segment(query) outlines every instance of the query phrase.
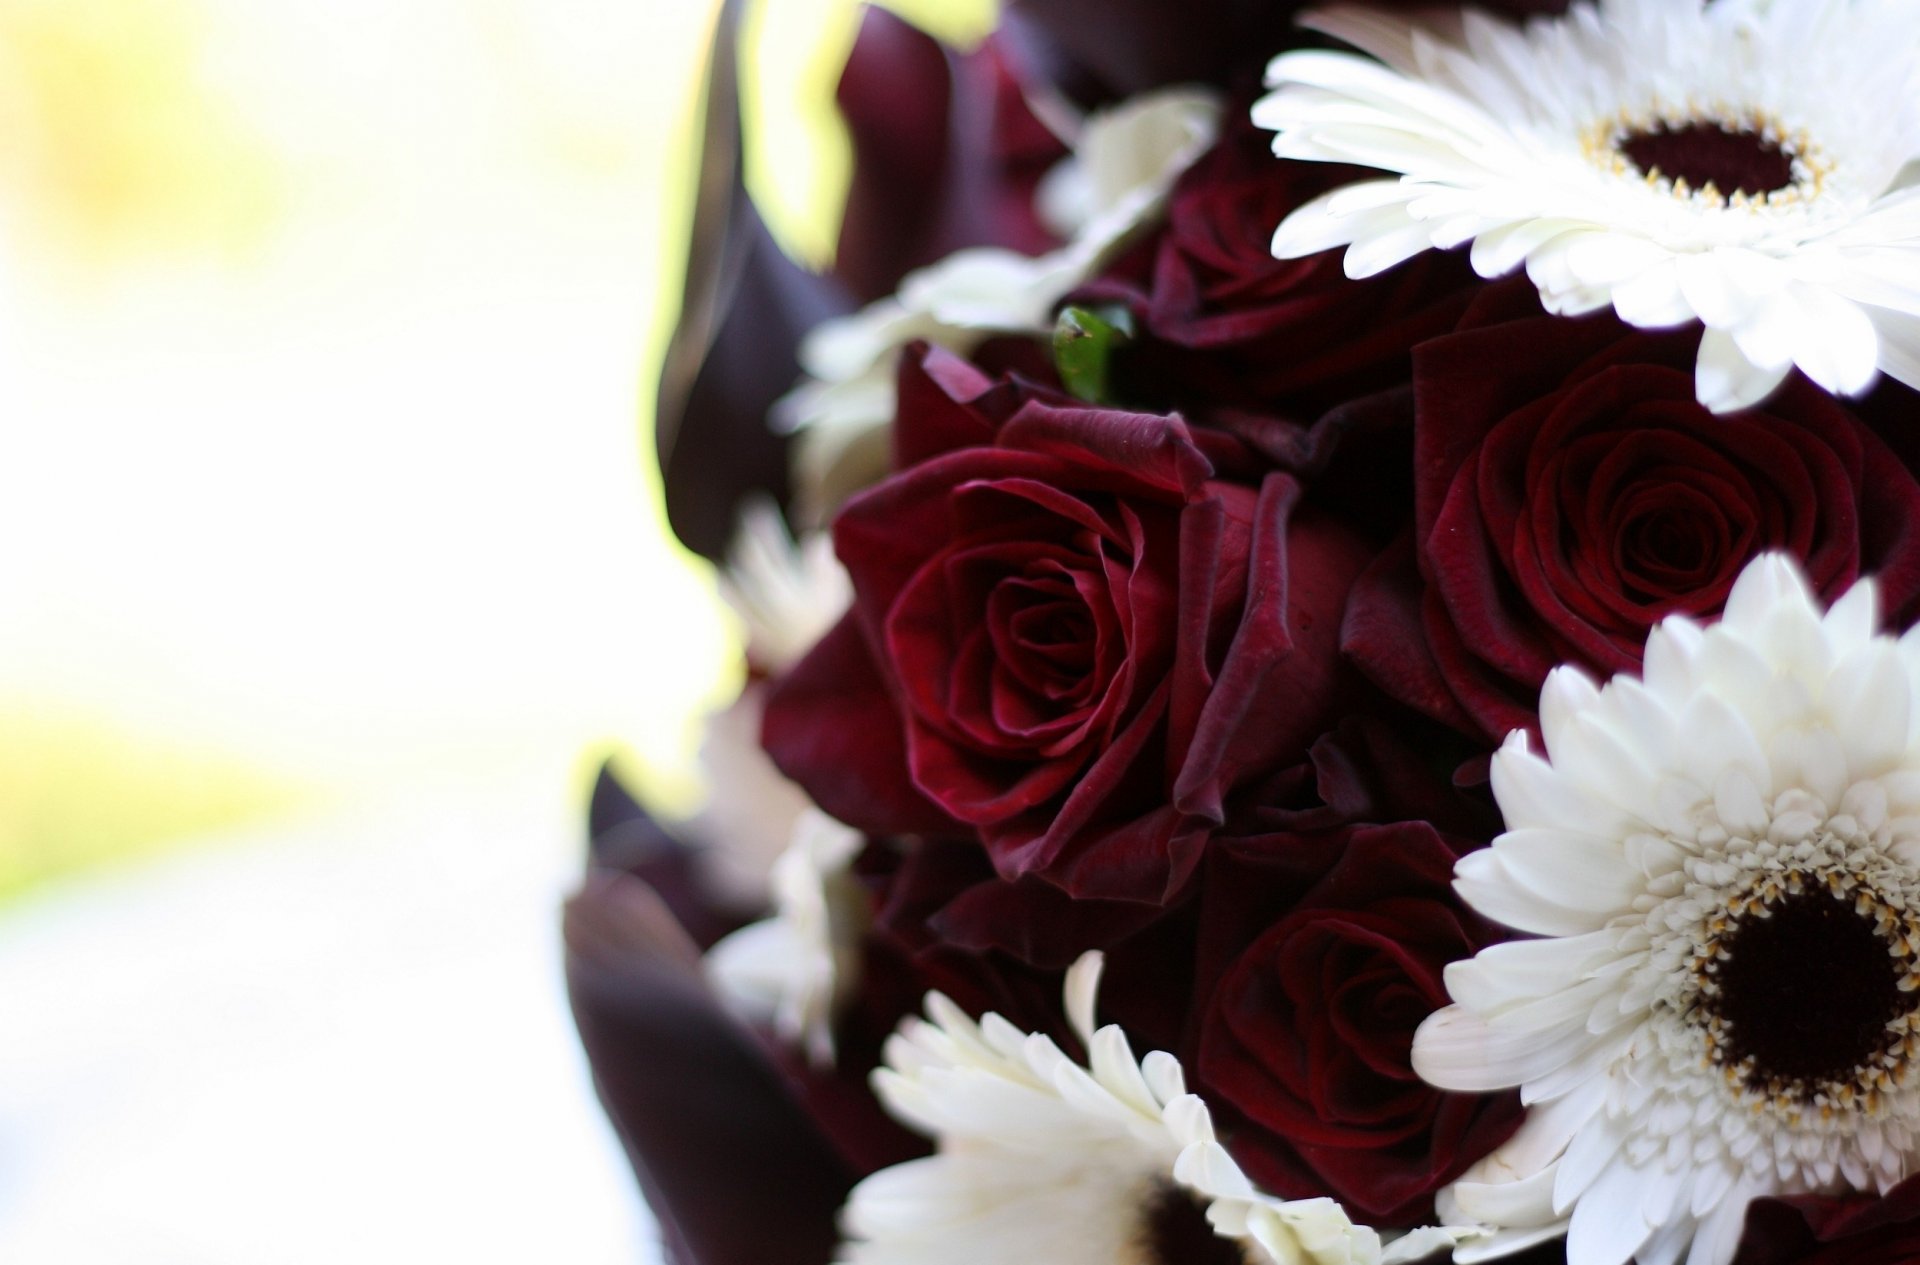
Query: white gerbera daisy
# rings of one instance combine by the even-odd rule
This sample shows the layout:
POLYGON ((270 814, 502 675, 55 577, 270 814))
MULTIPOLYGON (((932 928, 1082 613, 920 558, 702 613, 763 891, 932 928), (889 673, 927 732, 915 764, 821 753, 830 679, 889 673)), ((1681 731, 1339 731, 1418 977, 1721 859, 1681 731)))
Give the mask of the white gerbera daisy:
POLYGON ((815 1064, 830 1064, 834 1056, 833 1021, 836 1010, 857 984, 861 943, 870 919, 866 895, 850 869, 863 844, 863 835, 811 807, 801 813, 794 826, 792 842, 773 865, 770 884, 774 903, 773 916, 738 930, 713 945, 706 956, 707 970, 719 994, 749 1019, 770 1024, 781 1039, 801 1046, 815 1064))
POLYGON ((1879 371, 1920 386, 1920 190, 1902 186, 1902 169, 1920 153, 1920 19, 1898 0, 1602 0, 1518 28, 1469 9, 1452 37, 1361 8, 1332 8, 1307 20, 1379 59, 1319 50, 1287 53, 1274 61, 1254 121, 1277 132, 1274 151, 1285 158, 1355 163, 1402 174, 1336 189, 1288 217, 1275 236, 1274 253, 1290 258, 1345 244, 1348 275, 1371 276, 1423 250, 1473 243, 1471 262, 1483 277, 1502 275, 1524 262, 1548 309, 1571 316, 1610 305, 1626 323, 1651 328, 1703 322, 1696 386, 1701 403, 1719 412, 1756 404, 1795 366, 1834 393, 1864 392, 1879 371))
POLYGON ((921 339, 964 355, 993 334, 1045 334, 1062 299, 1106 265, 1137 231, 1160 213, 1174 181, 1214 142, 1220 111, 1219 94, 1197 87, 1179 87, 1141 95, 1085 119, 1070 156, 1049 173, 1038 194, 1038 210, 1067 244, 1037 257, 991 246, 963 250, 906 276, 895 295, 813 329, 798 351, 806 379, 776 406, 775 423, 802 435, 796 461, 804 500, 817 514, 832 510, 839 499, 884 472, 885 436, 895 408, 894 367, 898 350, 921 339))
POLYGON ((1549 676, 1539 710, 1546 757, 1514 733, 1493 762, 1493 788, 1508 829, 1492 846, 1459 862, 1456 888, 1478 912, 1540 938, 1500 944, 1446 970, 1452 1004, 1421 1026, 1413 1066, 1432 1084, 1463 1092, 1519 1087, 1531 1111, 1521 1132, 1453 1189, 1442 1211, 1503 1230, 1497 1240, 1462 1250, 1469 1261, 1567 1229, 1574 1264, 1723 1265, 1735 1255, 1749 1202, 1773 1194, 1883 1192, 1920 1168, 1920 657, 1920 635, 1878 636, 1874 584, 1861 581, 1824 614, 1790 561, 1768 554, 1744 570, 1714 627, 1670 617, 1648 637, 1642 681, 1622 676, 1598 688, 1570 667, 1549 676))
POLYGON ((1256 1191, 1215 1138, 1206 1105, 1186 1091, 1178 1060, 1158 1051, 1137 1062, 1118 1027, 1094 1028, 1094 1000, 1103 959, 1090 952, 1067 972, 1066 1006, 1070 1024, 1091 1055, 1085 1066, 1069 1058, 1046 1036, 1022 1033, 996 1014, 975 1022, 944 996, 929 994, 926 1021, 908 1020, 890 1042, 874 1087, 894 1115, 938 1140, 939 1154, 879 1171, 856 1187, 843 1214, 845 1265, 977 1265, 981 1262, 1045 1261, 1052 1265, 1387 1265, 1419 1260, 1460 1240, 1459 1233, 1423 1228, 1385 1247, 1376 1231, 1353 1224, 1331 1198, 1281 1201, 1256 1191))

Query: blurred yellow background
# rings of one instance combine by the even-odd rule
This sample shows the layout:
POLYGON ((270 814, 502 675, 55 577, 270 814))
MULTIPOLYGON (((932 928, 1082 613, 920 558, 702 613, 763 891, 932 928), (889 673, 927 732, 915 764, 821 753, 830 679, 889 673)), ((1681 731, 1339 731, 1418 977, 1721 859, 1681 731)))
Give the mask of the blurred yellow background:
MULTIPOLYGON (((646 430, 651 383, 679 284, 698 73, 713 6, 700 0, 283 0, 0 0, 0 898, 61 872, 426 777, 487 777, 562 753, 577 791, 593 753, 617 746, 658 801, 684 809, 696 794, 688 758, 691 718, 728 688, 733 637, 701 573, 663 535, 646 430)), ((828 257, 847 158, 825 101, 858 19, 855 0, 778 0, 749 8, 749 173, 788 249, 815 263, 828 257)), ((893 8, 959 42, 991 24, 991 0, 903 0, 893 8)))
POLYGON ((680 168, 708 6, 452 0, 261 5, 253 0, 6 0, 0 11, 0 727, 0 893, 76 865, 430 775, 495 776, 507 767, 620 739, 671 794, 685 778, 683 724, 724 674, 727 637, 702 580, 660 536, 639 430, 669 229, 682 209, 659 173, 680 168))
MULTIPOLYGON (((681 279, 699 78, 714 8, 705 0, 0 0, 0 1010, 0 1258, 50 1265, 237 1264, 653 1259, 630 1175, 592 1101, 561 988, 557 904, 580 870, 588 777, 613 750, 658 806, 690 810, 700 793, 691 755, 700 715, 733 686, 736 636, 706 574, 667 538, 659 512, 647 411, 681 279)), ((816 264, 829 254, 847 157, 827 103, 859 13, 855 0, 756 0, 746 16, 750 177, 783 244, 816 264)), ((899 0, 914 20, 964 43, 991 23, 991 0, 899 0)))

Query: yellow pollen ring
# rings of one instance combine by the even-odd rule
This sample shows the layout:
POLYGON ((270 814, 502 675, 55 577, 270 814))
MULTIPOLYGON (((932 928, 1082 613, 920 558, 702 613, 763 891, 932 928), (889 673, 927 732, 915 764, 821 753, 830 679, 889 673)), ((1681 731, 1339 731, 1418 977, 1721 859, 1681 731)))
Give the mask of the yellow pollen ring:
MULTIPOLYGON (((1757 874, 1744 891, 1728 894, 1725 911, 1708 917, 1690 963, 1694 998, 1703 1003, 1718 993, 1718 964, 1726 959, 1725 936, 1730 924, 1744 918, 1769 918, 1780 899, 1801 895, 1809 889, 1822 891, 1875 924, 1900 970, 1897 986, 1903 994, 1920 990, 1920 957, 1912 949, 1920 937, 1920 915, 1897 901, 1889 902, 1871 883, 1843 869, 1824 867, 1811 871, 1792 869, 1757 874)), ((1703 1036, 1705 1063, 1717 1065, 1726 1084, 1756 1114, 1771 1113, 1793 1123, 1808 1105, 1819 1106, 1821 1118, 1831 1118, 1833 1102, 1850 1111, 1858 1105, 1870 1116, 1881 1106, 1883 1093, 1905 1084, 1920 1053, 1920 1009, 1909 1010, 1888 1022, 1888 1044, 1855 1069, 1851 1078, 1814 1085, 1761 1076, 1752 1056, 1730 1062, 1727 1021, 1704 1005, 1687 1008, 1703 1036)))
POLYGON ((1638 181, 1688 202, 1713 208, 1749 210, 1791 207, 1813 201, 1822 195, 1834 164, 1803 128, 1789 127, 1775 113, 1756 106, 1733 107, 1725 105, 1670 107, 1657 101, 1644 109, 1623 108, 1590 124, 1579 136, 1582 155, 1595 165, 1625 180, 1638 181), (1644 172, 1624 153, 1623 146, 1630 138, 1660 130, 1676 130, 1695 125, 1712 126, 1730 134, 1748 134, 1778 149, 1790 159, 1792 176, 1789 185, 1757 196, 1736 190, 1730 197, 1709 182, 1696 190, 1683 179, 1670 178, 1657 168, 1644 172))

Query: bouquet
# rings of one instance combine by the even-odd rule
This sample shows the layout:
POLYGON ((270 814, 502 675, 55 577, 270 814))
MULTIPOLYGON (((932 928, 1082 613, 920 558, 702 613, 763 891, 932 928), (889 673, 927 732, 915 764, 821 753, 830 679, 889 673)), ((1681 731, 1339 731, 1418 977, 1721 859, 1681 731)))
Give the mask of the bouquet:
POLYGON ((1907 0, 1521 0, 1488 8, 1023 0, 978 49, 950 50, 879 10, 868 14, 838 91, 856 161, 835 267, 817 276, 782 258, 739 188, 730 53, 722 27, 688 300, 661 392, 668 510, 686 543, 715 557, 748 630, 749 684, 708 727, 711 808, 665 828, 608 779, 595 802, 596 864, 566 923, 576 1011, 602 1092, 682 1262, 1377 1265, 1433 1259, 1598 1265, 1879 1265, 1920 1255, 1920 631, 1920 174, 1920 9, 1907 0))

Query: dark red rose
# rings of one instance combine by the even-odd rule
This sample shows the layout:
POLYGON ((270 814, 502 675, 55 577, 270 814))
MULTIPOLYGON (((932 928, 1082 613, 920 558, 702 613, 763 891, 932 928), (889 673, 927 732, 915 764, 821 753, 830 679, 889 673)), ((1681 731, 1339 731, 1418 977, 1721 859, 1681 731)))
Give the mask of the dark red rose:
MULTIPOLYGON (((1301 41, 1304 34, 1295 24, 1296 15, 1310 6, 1297 0, 1205 0, 1177 5, 1166 0, 1010 0, 1003 20, 1031 31, 1028 39, 1048 45, 1056 81, 1089 97, 1122 97, 1167 84, 1191 82, 1256 86, 1268 60, 1301 41)), ((1487 0, 1475 7, 1514 17, 1565 11, 1567 0, 1487 0)), ((1378 6, 1413 13, 1433 6, 1422 0, 1393 0, 1378 6)))
POLYGON ((1141 1049, 1181 1050, 1190 1009, 1197 901, 1187 900, 1170 910, 1139 902, 1076 899, 1040 878, 1002 879, 977 841, 927 839, 905 846, 897 870, 889 876, 871 934, 871 941, 909 962, 915 991, 897 1000, 900 1015, 919 1011, 925 990, 940 989, 972 1013, 993 1009, 1025 1030, 1049 1032, 1070 1046, 1078 1040, 1062 1026, 1059 986, 1066 968, 1089 950, 1103 950, 1108 961, 1100 998, 1103 1018, 1123 1025, 1141 1049))
POLYGON ((1298 759, 1338 698, 1336 624, 1364 551, 1340 525, 1296 510, 1298 483, 1279 473, 1252 487, 1222 481, 1181 420, 1028 398, 1003 420, 985 406, 996 385, 954 357, 935 351, 906 358, 896 446, 911 466, 850 502, 835 523, 835 544, 853 579, 855 606, 841 632, 773 688, 763 736, 776 762, 830 812, 875 834, 938 830, 938 815, 977 831, 1003 877, 1038 874, 1078 897, 1165 902, 1186 882, 1235 785, 1298 759), (856 629, 869 658, 852 653, 848 628, 856 629))
POLYGON ((1383 557, 1356 588, 1344 636, 1347 652, 1390 694, 1490 739, 1532 722, 1539 688, 1550 668, 1570 661, 1603 676, 1637 669, 1647 632, 1666 614, 1715 617, 1743 565, 1764 550, 1785 550, 1800 560, 1815 588, 1829 600, 1865 573, 1879 576, 1886 610, 1901 617, 1920 595, 1920 486, 1892 451, 1845 405, 1796 375, 1758 409, 1713 416, 1695 401, 1693 372, 1698 332, 1642 333, 1604 314, 1573 320, 1544 315, 1523 279, 1484 291, 1456 333, 1424 343, 1415 354, 1415 522, 1410 544, 1383 557))
POLYGON ((1427 719, 1376 698, 1355 700, 1333 729, 1317 738, 1302 762, 1248 786, 1237 798, 1224 835, 1246 839, 1322 833, 1350 825, 1400 821, 1423 821, 1446 834, 1488 841, 1500 831, 1500 817, 1489 796, 1454 785, 1452 771, 1476 752, 1471 744, 1427 719))
POLYGON ((1129 307, 1145 337, 1128 349, 1128 374, 1148 389, 1175 392, 1176 401, 1314 416, 1333 404, 1411 380, 1411 347, 1454 326, 1474 287, 1473 272, 1457 254, 1427 252, 1375 278, 1348 279, 1338 249, 1291 261, 1275 258, 1270 247, 1275 229, 1288 214, 1320 193, 1365 175, 1350 167, 1280 160, 1271 153, 1271 134, 1244 124, 1230 127, 1219 143, 1184 174, 1171 194, 1164 227, 1076 297, 1076 301, 1118 301, 1129 307))
POLYGON ((1430 1217, 1433 1193, 1506 1138, 1522 1117, 1517 1095, 1481 1096, 1446 1093, 1423 1083, 1411 1068, 1410 1053, 1415 1028, 1449 1000, 1442 978, 1444 967, 1503 937, 1464 907, 1451 890, 1454 860, 1473 844, 1441 835, 1425 822, 1347 828, 1325 834, 1221 842, 1208 866, 1201 924, 1201 979, 1218 978, 1203 1015, 1195 1076, 1201 1093, 1220 1108, 1229 1147, 1256 1182, 1284 1198, 1328 1194, 1380 1225, 1408 1225, 1430 1217))
POLYGON ((1912 1265, 1920 1260, 1920 1178, 1911 1178, 1879 1198, 1805 1196, 1757 1201, 1749 1208, 1742 1245, 1733 1265, 1912 1265))

